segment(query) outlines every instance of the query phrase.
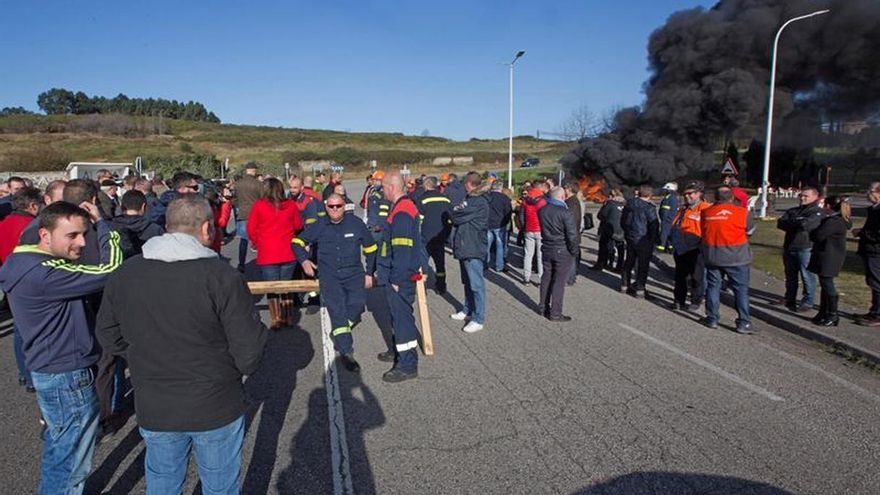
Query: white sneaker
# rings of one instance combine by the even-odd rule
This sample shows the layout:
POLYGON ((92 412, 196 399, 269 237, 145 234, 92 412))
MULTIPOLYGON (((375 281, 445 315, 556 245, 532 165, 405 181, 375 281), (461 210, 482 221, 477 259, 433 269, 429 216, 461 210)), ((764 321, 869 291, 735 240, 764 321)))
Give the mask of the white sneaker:
POLYGON ((474 333, 479 331, 483 329, 484 325, 472 321, 463 327, 462 331, 466 333, 474 333))
POLYGON ((468 318, 467 314, 461 311, 457 312, 457 313, 450 315, 450 318, 457 321, 463 321, 467 319, 468 318))

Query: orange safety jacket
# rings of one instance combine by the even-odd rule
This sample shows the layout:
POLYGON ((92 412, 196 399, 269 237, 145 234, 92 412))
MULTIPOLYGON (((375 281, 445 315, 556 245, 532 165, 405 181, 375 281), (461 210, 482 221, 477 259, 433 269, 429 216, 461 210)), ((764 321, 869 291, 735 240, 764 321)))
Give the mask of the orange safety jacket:
POLYGON ((701 216, 702 252, 707 266, 739 266, 751 264, 752 257, 748 238, 754 230, 753 221, 747 209, 731 203, 717 203, 703 210, 701 216))
POLYGON ((675 254, 682 254, 700 248, 702 235, 701 226, 701 212, 712 205, 702 199, 700 202, 692 206, 683 205, 677 212, 672 222, 671 240, 675 254))

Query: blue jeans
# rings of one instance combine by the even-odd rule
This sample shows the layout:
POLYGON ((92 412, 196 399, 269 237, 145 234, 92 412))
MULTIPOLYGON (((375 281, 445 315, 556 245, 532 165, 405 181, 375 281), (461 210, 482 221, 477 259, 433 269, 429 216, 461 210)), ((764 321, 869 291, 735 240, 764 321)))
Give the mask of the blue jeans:
POLYGON ((488 250, 486 258, 486 266, 495 266, 494 267, 495 271, 500 272, 504 270, 505 256, 505 252, 507 232, 505 229, 498 228, 500 229, 491 229, 487 231, 488 245, 488 250), (495 255, 495 261, 493 265, 491 261, 493 250, 495 255), (494 244, 494 251, 493 248, 493 242, 494 244))
POLYGON ((265 265, 260 265, 261 272, 263 281, 278 281, 291 280, 296 266, 296 262, 290 262, 288 263, 265 265))
POLYGON ((46 425, 43 435, 44 444, 42 458, 40 494, 81 494, 91 467, 99 421, 100 408, 95 386, 95 367, 60 373, 31 372, 32 379, 41 413, 46 425))
POLYGON ((738 315, 736 322, 737 326, 743 326, 750 323, 749 306, 749 291, 750 269, 749 265, 729 267, 706 266, 706 306, 707 320, 716 324, 719 320, 719 313, 721 282, 722 273, 727 275, 730 287, 734 291, 736 308, 738 315))
POLYGON ((247 220, 236 220, 236 233, 240 239, 239 241, 238 254, 239 267, 244 267, 247 255, 247 251, 249 246, 249 241, 247 233, 247 220))
POLYGON ((817 282, 816 275, 811 272, 807 269, 811 255, 811 249, 802 249, 783 252, 783 257, 785 273, 785 301, 788 305, 797 303, 798 281, 799 276, 803 283, 803 296, 800 303, 811 306, 814 304, 814 298, 817 282))
POLYGON ((150 431, 141 427, 139 431, 146 445, 145 470, 146 490, 147 495, 181 494, 186 477, 189 452, 194 452, 203 494, 240 494, 239 482, 240 478, 244 429, 244 415, 228 424, 213 430, 193 432, 150 431))
POLYGON ((465 289, 465 296, 464 305, 462 311, 473 321, 480 324, 484 324, 485 320, 485 283, 483 271, 485 266, 484 260, 476 258, 469 258, 471 259, 460 260, 461 275, 463 284, 465 289))

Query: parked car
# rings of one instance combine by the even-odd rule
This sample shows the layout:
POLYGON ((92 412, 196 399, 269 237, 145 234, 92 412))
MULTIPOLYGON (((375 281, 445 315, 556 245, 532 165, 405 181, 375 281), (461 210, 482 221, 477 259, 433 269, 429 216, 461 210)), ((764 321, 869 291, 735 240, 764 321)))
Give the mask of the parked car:
POLYGON ((522 162, 521 167, 522 168, 528 168, 537 167, 540 162, 540 159, 535 157, 530 157, 532 158, 528 158, 522 162))

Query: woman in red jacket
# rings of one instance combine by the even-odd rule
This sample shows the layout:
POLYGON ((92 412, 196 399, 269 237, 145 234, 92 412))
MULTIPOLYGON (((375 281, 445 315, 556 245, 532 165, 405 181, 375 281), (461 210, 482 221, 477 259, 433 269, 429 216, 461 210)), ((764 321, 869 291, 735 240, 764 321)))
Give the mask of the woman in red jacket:
MULTIPOLYGON (((304 227, 295 201, 286 199, 282 182, 274 177, 264 180, 262 197, 254 203, 247 221, 247 234, 257 253, 256 264, 260 267, 263 281, 291 280, 296 264, 296 259, 291 248, 291 241, 304 227)), ((284 325, 292 326, 292 299, 275 294, 269 294, 268 301, 272 329, 277 329, 284 325)))

